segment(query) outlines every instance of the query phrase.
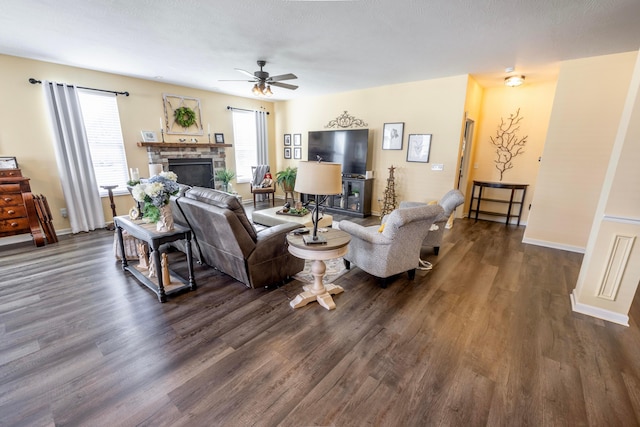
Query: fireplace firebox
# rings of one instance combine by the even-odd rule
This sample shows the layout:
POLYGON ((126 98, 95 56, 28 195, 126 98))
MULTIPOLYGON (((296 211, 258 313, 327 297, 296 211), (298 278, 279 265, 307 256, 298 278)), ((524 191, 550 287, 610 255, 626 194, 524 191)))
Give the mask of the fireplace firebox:
POLYGON ((168 158, 168 170, 174 172, 178 177, 178 183, 193 186, 205 187, 210 188, 214 188, 213 176, 214 172, 213 160, 209 158, 168 158))

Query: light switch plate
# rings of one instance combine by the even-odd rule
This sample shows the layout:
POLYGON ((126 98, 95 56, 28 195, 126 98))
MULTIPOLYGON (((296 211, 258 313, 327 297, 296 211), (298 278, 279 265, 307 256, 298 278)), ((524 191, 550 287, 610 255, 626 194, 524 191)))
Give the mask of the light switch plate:
POLYGON ((431 170, 436 171, 443 171, 444 169, 444 165, 442 164, 435 164, 435 163, 431 165, 431 170))

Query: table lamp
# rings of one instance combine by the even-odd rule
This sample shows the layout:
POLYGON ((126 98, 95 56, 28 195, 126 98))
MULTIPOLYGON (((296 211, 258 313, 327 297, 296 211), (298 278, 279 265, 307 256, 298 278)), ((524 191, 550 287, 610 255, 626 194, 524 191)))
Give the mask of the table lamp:
POLYGON ((326 200, 326 196, 333 195, 342 194, 342 183, 341 164, 335 163, 305 161, 301 161, 298 165, 294 191, 301 193, 315 195, 315 206, 312 215, 313 231, 312 235, 306 235, 302 237, 306 245, 315 244, 326 243, 326 238, 317 235, 317 231, 319 219, 319 206, 326 200), (320 201, 321 196, 325 196, 324 200, 320 201))

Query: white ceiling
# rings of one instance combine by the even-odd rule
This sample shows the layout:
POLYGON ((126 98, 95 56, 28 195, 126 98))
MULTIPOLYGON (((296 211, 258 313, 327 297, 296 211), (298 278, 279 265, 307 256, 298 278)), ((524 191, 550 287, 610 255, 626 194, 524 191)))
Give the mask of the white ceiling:
MULTIPOLYGON (((0 53, 249 97, 252 84, 245 82, 219 82, 224 79, 243 79, 235 67, 254 73, 257 59, 267 60, 266 70, 272 75, 295 73, 299 79, 285 82, 301 86, 295 91, 274 87, 274 100, 320 95, 398 83, 466 74, 472 74, 484 87, 502 83, 506 67, 513 67, 533 82, 556 77, 558 61, 640 49, 640 0, 353 0, 349 1, 279 0, 17 0, 5 0, 0 15, 0 53)), ((53 79, 35 70, 24 78, 53 79)), ((135 92, 133 88, 108 88, 135 92)))

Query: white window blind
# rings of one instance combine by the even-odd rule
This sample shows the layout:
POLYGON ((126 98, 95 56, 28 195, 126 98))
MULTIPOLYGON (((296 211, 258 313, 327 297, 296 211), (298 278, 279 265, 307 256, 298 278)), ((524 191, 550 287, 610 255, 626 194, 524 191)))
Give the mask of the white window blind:
POLYGON ((79 90, 78 94, 81 106, 84 123, 89 143, 93 166, 100 194, 103 197, 107 195, 107 191, 99 187, 109 185, 119 185, 113 190, 114 194, 124 194, 128 193, 126 186, 128 178, 128 170, 116 97, 114 94, 91 91, 79 90))
POLYGON ((232 110, 236 170, 236 182, 241 183, 247 183, 252 180, 251 171, 251 167, 257 165, 257 133, 255 115, 253 111, 232 110))

